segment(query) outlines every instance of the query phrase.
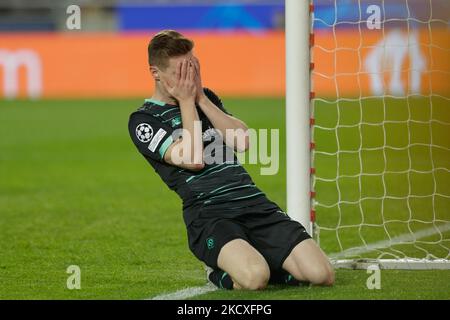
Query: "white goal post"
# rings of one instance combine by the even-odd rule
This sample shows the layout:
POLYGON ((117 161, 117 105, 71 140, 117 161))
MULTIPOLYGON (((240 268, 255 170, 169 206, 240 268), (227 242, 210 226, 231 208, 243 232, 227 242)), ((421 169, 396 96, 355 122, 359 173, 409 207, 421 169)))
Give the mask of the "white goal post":
POLYGON ((305 226, 329 256, 336 268, 365 268, 374 263, 385 269, 450 269, 450 138, 450 45, 449 38, 450 4, 443 0, 376 0, 372 1, 360 0, 345 1, 331 0, 285 0, 286 76, 286 105, 287 213, 305 226))
POLYGON ((310 151, 309 147, 310 135, 310 127, 309 123, 310 115, 310 74, 309 70, 310 62, 309 40, 310 36, 310 2, 305 0, 286 0, 285 7, 286 25, 285 29, 286 43, 286 124, 287 133, 285 145, 290 146, 286 151, 287 167, 287 210, 289 215, 301 223, 311 235, 312 225, 310 218, 310 211, 311 207, 310 200, 310 151))

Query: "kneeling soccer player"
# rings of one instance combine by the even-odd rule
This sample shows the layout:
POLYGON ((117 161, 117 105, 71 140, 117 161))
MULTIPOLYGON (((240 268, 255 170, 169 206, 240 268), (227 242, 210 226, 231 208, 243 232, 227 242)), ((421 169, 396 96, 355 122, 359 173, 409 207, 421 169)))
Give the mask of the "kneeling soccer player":
POLYGON ((138 150, 153 167, 167 185, 179 195, 183 202, 183 217, 187 228, 189 246, 194 255, 208 266, 208 279, 218 287, 229 289, 264 289, 269 282, 293 284, 304 282, 320 285, 332 285, 334 281, 334 272, 327 258, 301 224, 291 219, 255 185, 250 176, 238 161, 234 152, 242 152, 248 149, 248 137, 246 125, 226 111, 221 101, 213 91, 202 87, 199 62, 192 52, 194 42, 175 31, 167 30, 158 33, 151 40, 148 47, 150 70, 155 82, 155 92, 136 112, 132 113, 129 120, 129 133, 138 150))

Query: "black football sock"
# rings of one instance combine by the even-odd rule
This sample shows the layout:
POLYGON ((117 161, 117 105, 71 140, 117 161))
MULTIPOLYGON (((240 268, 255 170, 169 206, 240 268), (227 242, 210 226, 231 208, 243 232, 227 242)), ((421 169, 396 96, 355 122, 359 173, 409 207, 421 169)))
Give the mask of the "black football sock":
POLYGON ((283 280, 286 285, 294 286, 298 286, 300 285, 300 281, 294 278, 291 274, 287 273, 288 274, 284 276, 283 280))
POLYGON ((219 269, 218 269, 216 270, 215 270, 209 274, 209 280, 215 285, 219 288, 223 289, 232 290, 233 288, 233 282, 230 276, 225 272, 219 269))
POLYGON ((272 271, 271 273, 271 277, 269 283, 274 284, 283 284, 291 286, 308 285, 309 283, 305 281, 300 281, 296 279, 290 274, 287 271, 283 270, 280 270, 276 271, 272 271))

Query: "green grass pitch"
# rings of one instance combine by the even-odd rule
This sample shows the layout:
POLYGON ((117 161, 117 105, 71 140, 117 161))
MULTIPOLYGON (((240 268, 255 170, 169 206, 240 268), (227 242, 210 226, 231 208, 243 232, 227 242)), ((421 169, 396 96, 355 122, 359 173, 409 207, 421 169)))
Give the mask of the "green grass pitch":
MULTIPOLYGON (((131 143, 127 130, 128 115, 141 104, 142 100, 83 100, 54 101, 16 101, 0 103, 0 299, 143 299, 189 287, 205 285, 203 266, 189 251, 181 213, 181 205, 176 195, 167 188, 131 143), (67 269, 71 264, 81 267, 81 290, 66 289, 67 269)), ((218 291, 195 297, 203 299, 450 299, 449 271, 381 271, 381 290, 368 290, 365 283, 369 275, 364 271, 338 270, 336 284, 331 288, 309 287, 291 288, 272 286, 261 292, 218 291)), ((365 220, 361 221, 361 206, 317 207, 318 223, 324 227, 342 226, 338 231, 321 232, 321 246, 329 253, 361 245, 361 234, 370 242, 384 239, 388 230, 391 237, 405 232, 405 221, 411 218, 418 220, 412 228, 423 228, 419 220, 429 219, 432 213, 429 206, 433 205, 436 218, 448 221, 450 205, 446 197, 434 197, 434 204, 410 202, 410 206, 418 206, 418 216, 405 216, 405 201, 367 201, 362 204, 365 220), (390 221, 382 230, 376 227, 361 230, 344 227, 363 223, 380 224, 380 218, 390 221), (392 216, 379 217, 382 211, 392 216)), ((333 153, 337 148, 353 150, 362 138, 373 137, 362 144, 377 148, 384 138, 395 145, 402 146, 405 142, 404 132, 406 124, 400 124, 396 130, 392 124, 386 124, 387 132, 383 133, 378 126, 363 125, 366 134, 360 137, 351 125, 358 121, 371 122, 429 116, 419 102, 407 110, 401 100, 389 101, 382 119, 373 109, 379 107, 377 101, 367 102, 363 113, 358 104, 338 105, 316 104, 317 123, 326 128, 347 123, 351 127, 339 129, 336 137, 335 131, 317 130, 315 139, 318 151, 333 153)), ((378 173, 384 170, 404 170, 408 155, 401 151, 389 155, 389 168, 380 167, 381 151, 365 152, 363 161, 350 154, 336 167, 337 159, 325 154, 315 157, 318 177, 334 179, 337 173, 351 175, 360 171, 378 173)), ((280 137, 284 137, 284 101, 280 99, 235 99, 225 99, 227 108, 253 128, 280 128, 280 137)), ((384 192, 381 176, 373 176, 356 188, 354 178, 339 179, 340 199, 337 195, 336 183, 316 182, 317 201, 324 206, 384 192)), ((260 176, 258 165, 246 165, 258 186, 274 201, 285 209, 285 144, 282 138, 279 173, 275 176, 260 176)), ((428 195, 434 193, 449 194, 449 173, 437 170, 438 190, 428 175, 410 177, 414 193, 428 195)), ((405 195, 404 176, 400 175, 384 181, 388 193, 405 195)), ((450 147, 447 128, 435 122, 430 129, 435 131, 433 143, 450 147)), ((443 101, 435 101, 432 115, 450 123, 448 107, 443 101)), ((414 169, 429 171, 430 162, 425 159, 427 150, 417 147, 418 163, 410 164, 414 169)), ((419 123, 410 123, 412 142, 426 135, 427 128, 419 123)), ((432 154, 437 166, 448 166, 449 153, 439 149, 432 154)), ((428 252, 445 257, 449 253, 447 241, 445 246, 422 245, 428 252)), ((423 254, 423 250, 411 245, 403 249, 412 254, 423 254)), ((448 232, 442 236, 449 239, 448 232)))

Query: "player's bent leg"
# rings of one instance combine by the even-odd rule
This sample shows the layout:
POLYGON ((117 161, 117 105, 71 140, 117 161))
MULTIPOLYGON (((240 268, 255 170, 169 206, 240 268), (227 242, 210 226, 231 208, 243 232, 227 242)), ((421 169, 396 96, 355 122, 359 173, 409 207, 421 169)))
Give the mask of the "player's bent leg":
POLYGON ((316 285, 333 285, 335 280, 333 268, 325 254, 315 242, 313 239, 307 239, 296 245, 284 262, 282 267, 298 280, 303 281, 307 281, 316 285))
POLYGON ((235 290, 236 289, 259 290, 266 287, 270 277, 270 269, 264 257, 253 247, 246 241, 242 239, 234 239, 223 246, 220 251, 217 263, 219 267, 230 275, 233 280, 235 290))

